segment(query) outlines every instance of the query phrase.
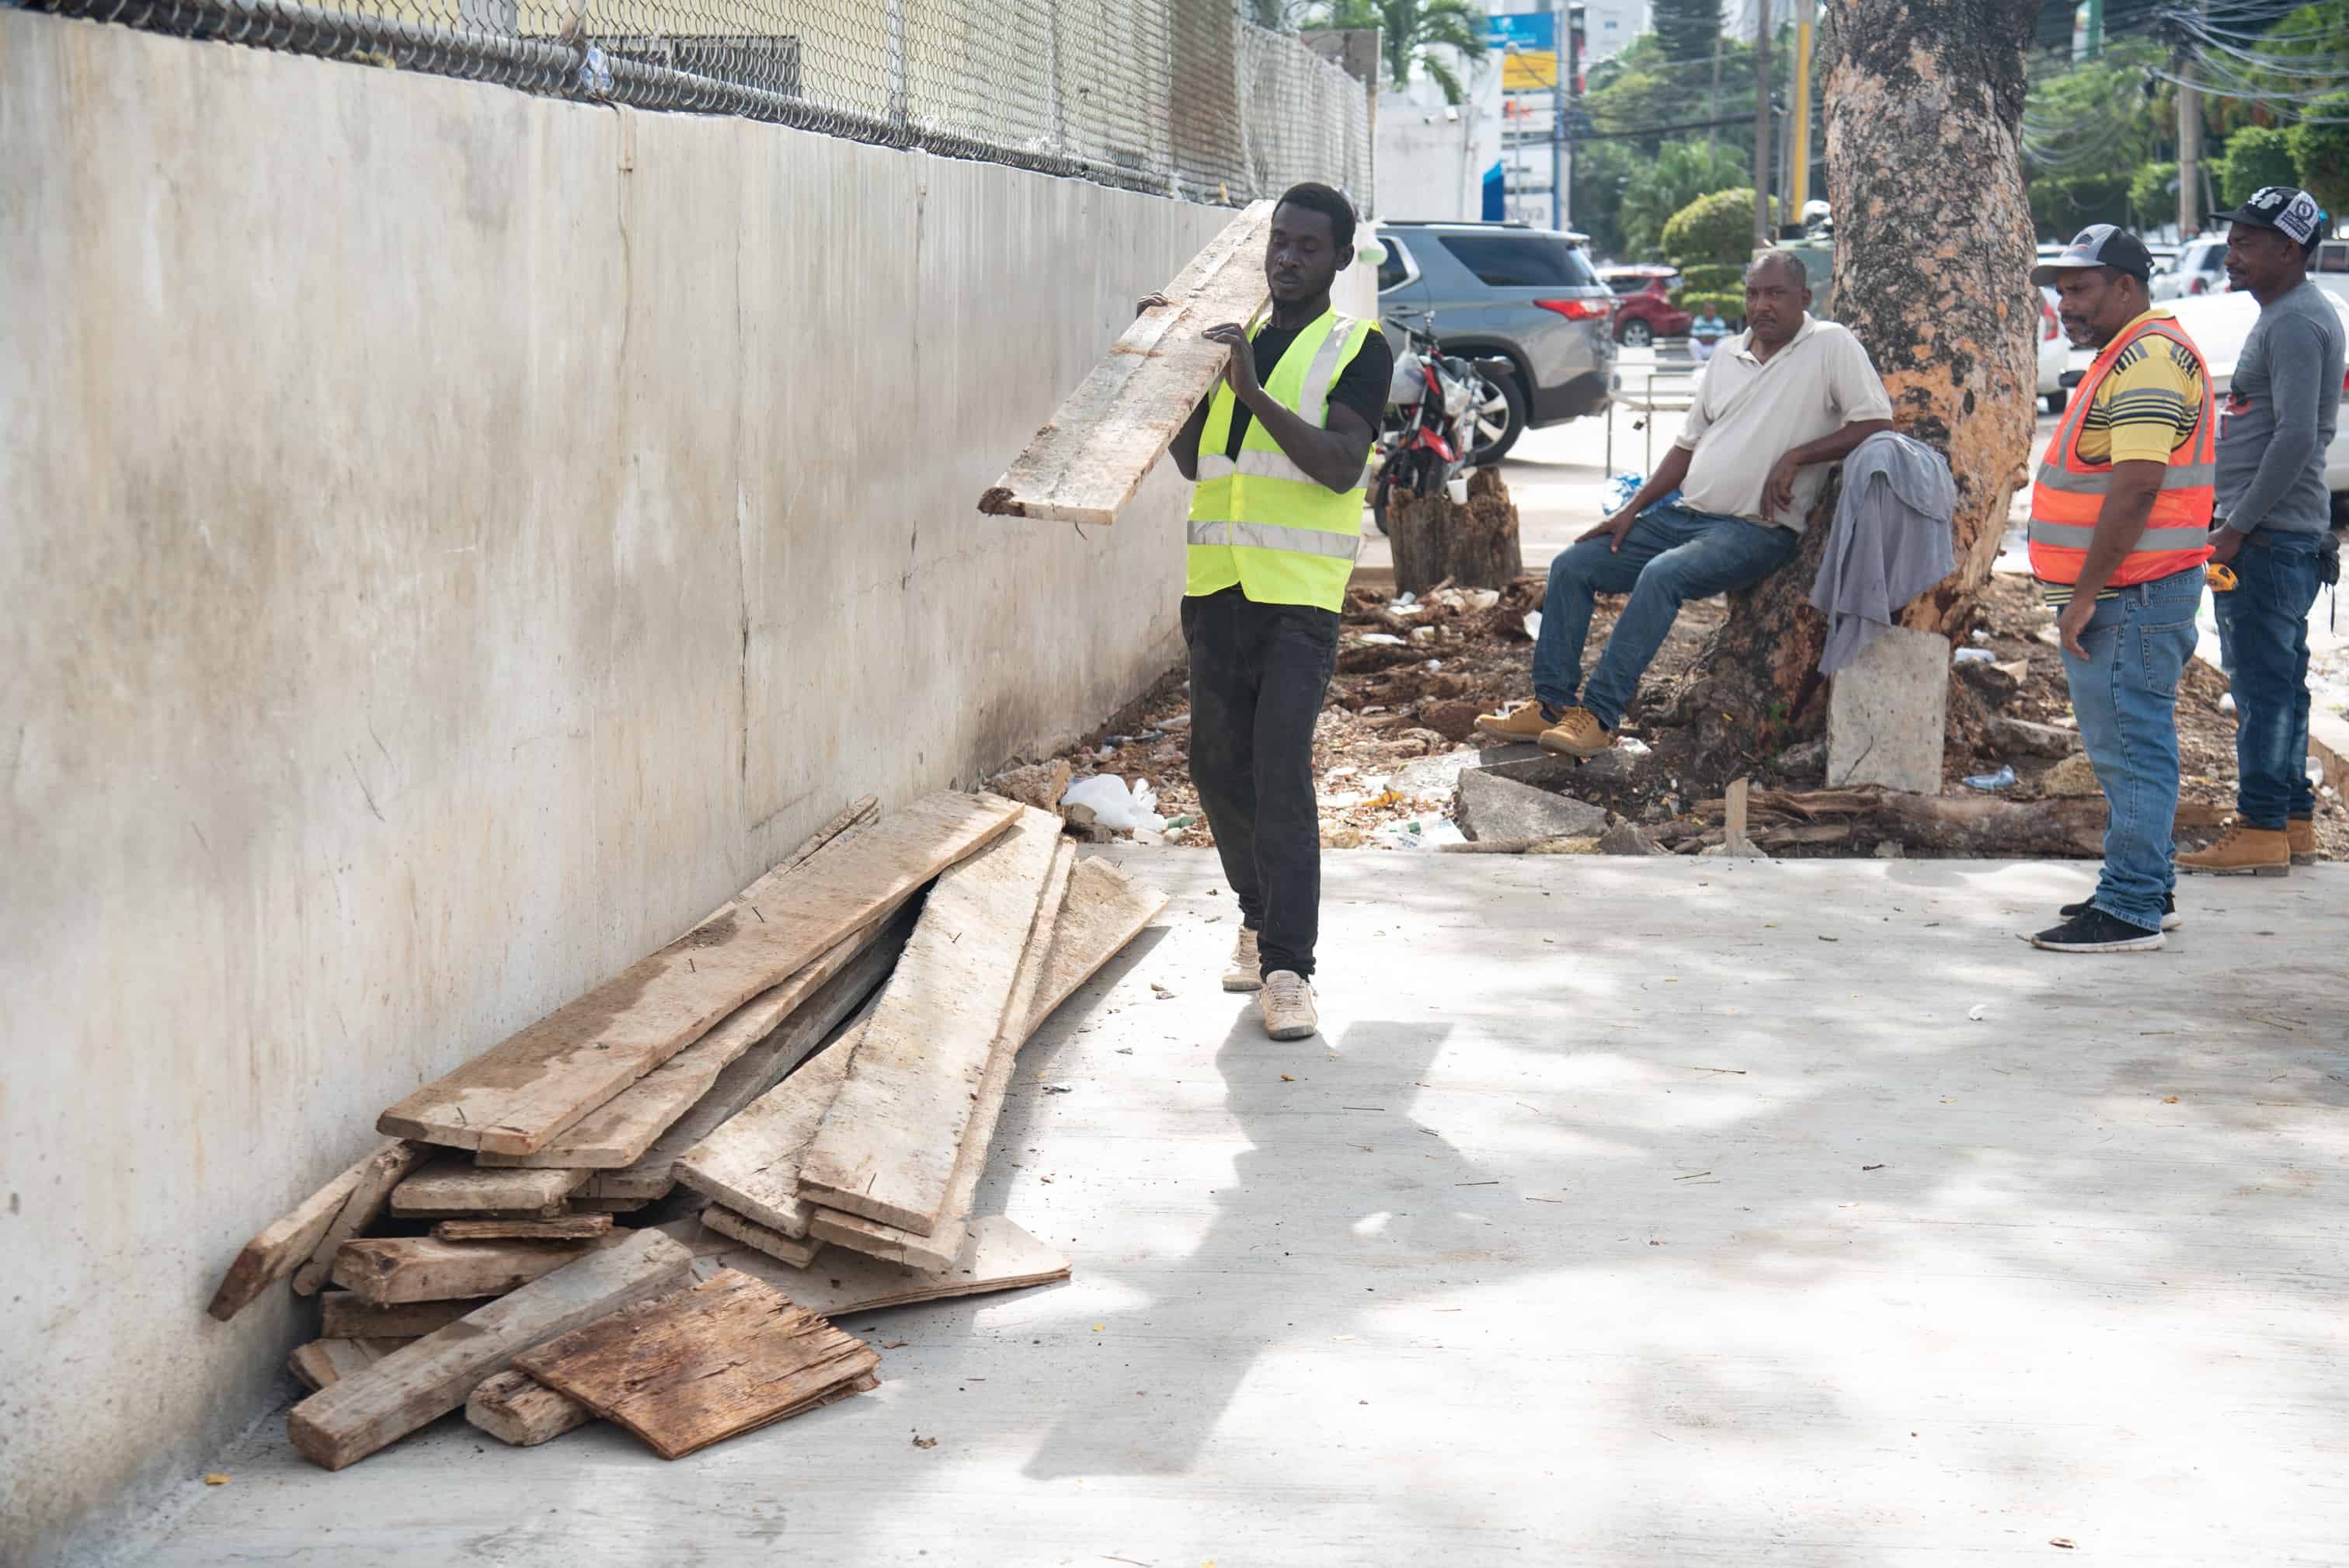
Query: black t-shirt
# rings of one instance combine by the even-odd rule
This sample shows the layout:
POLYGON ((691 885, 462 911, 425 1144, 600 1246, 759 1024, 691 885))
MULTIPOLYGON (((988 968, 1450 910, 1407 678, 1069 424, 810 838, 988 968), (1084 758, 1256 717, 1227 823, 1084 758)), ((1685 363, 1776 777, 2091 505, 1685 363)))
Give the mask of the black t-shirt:
MULTIPOLYGON (((1381 332, 1371 330, 1350 362, 1340 371, 1329 400, 1357 410, 1375 438, 1388 397, 1393 366, 1393 353, 1381 332)), ((1268 382, 1284 355, 1301 331, 1265 326, 1253 340, 1256 371, 1260 384, 1268 382)), ((1254 415, 1244 404, 1236 404, 1226 456, 1236 459, 1254 415)))

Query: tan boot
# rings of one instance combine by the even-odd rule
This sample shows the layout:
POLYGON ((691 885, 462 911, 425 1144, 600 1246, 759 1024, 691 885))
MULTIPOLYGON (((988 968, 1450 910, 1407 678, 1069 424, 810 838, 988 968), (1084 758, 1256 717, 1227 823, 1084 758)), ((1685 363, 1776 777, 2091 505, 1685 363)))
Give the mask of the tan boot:
POLYGON ((1539 735, 1538 744, 1546 751, 1587 758, 1607 751, 1616 744, 1614 731, 1600 725, 1593 714, 1582 707, 1568 707, 1563 711, 1557 724, 1539 735))
POLYGON ((1544 715, 1538 700, 1527 700, 1499 713, 1481 715, 1475 721, 1475 727, 1482 734, 1501 740, 1524 743, 1535 742, 1552 724, 1544 715))
POLYGON ((2317 861, 2317 848, 2312 818, 2295 817, 2288 820, 2286 831, 2292 863, 2295 865, 2314 865, 2317 861))
POLYGON ((1310 983, 1294 972, 1283 970, 1268 975, 1259 1000, 1262 1023, 1271 1038, 1283 1041, 1305 1038, 1318 1032, 1318 1015, 1310 983))
POLYGON ((2177 869, 2183 872, 2222 875, 2288 875, 2292 861, 2286 831, 2253 828, 2238 820, 2230 823, 2220 839, 2207 850, 2177 857, 2177 869))
POLYGON ((1262 989, 1257 931, 1242 926, 1228 965, 1222 977, 1222 988, 1227 992, 1254 992, 1262 989))

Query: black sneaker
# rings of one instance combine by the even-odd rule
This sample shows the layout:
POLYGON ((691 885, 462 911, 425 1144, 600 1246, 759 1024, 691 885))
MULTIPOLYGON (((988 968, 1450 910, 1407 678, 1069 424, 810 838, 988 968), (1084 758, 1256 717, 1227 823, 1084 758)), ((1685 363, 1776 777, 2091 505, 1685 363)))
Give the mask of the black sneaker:
POLYGON ((2090 954, 2158 950, 2166 945, 2166 938, 2158 929, 2147 929, 2121 920, 2094 907, 2054 928, 2036 934, 2030 940, 2033 946, 2051 951, 2090 954))
MULTIPOLYGON (((2174 892, 2165 894, 2160 929, 2165 932, 2178 930, 2182 924, 2182 918, 2177 912, 2174 892)), ((2095 907, 2091 900, 2060 907, 2058 913, 2063 919, 2068 922, 2085 914, 2095 907)))

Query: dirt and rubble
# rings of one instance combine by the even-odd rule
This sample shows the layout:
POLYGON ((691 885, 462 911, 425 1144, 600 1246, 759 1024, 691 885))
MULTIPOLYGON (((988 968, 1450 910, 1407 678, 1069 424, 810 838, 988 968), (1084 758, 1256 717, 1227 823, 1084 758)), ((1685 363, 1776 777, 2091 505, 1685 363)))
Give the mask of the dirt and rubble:
MULTIPOLYGON (((1417 600, 1361 584, 1349 590, 1337 667, 1315 736, 1314 758, 1325 846, 1408 848, 1454 836, 1449 818, 1457 768, 1440 761, 1480 742, 1475 717, 1530 696, 1531 613, 1539 611, 1544 580, 1528 574, 1498 592, 1442 587, 1417 600)), ((2064 762, 2063 737, 2074 725, 2051 610, 2040 603, 2028 579, 2001 574, 1983 586, 1963 647, 1989 655, 1952 665, 1943 793, 2029 802, 2095 790, 2080 761, 2064 762), (1994 775, 2011 766, 2015 783, 1979 792, 1965 779, 1994 775)), ((1544 787, 1610 809, 1664 848, 1692 851, 1722 841, 1722 803, 1682 784, 1681 765, 1689 747, 1670 719, 1671 694, 1728 614, 1723 599, 1688 604, 1646 676, 1621 727, 1629 755, 1539 780, 1544 787)), ((1187 770, 1189 707, 1185 672, 1178 666, 1062 757, 1076 779, 1106 773, 1149 784, 1167 824, 1162 841, 1206 848, 1213 843, 1187 770)), ((2178 696, 2183 801, 2213 823, 2233 799, 2235 721, 2220 672, 2191 658, 2178 696)), ((1825 742, 1813 740, 1764 758, 1751 771, 1755 785, 1789 791, 1825 786, 1825 742)), ((2324 859, 2349 859, 2349 813, 2336 795, 2320 804, 2317 838, 2324 859)), ((1845 856, 1878 853, 1877 841, 1858 836, 1840 843, 1786 846, 1787 855, 1845 856)), ((1601 649, 1624 601, 1610 597, 1599 604, 1588 645, 1601 649)))

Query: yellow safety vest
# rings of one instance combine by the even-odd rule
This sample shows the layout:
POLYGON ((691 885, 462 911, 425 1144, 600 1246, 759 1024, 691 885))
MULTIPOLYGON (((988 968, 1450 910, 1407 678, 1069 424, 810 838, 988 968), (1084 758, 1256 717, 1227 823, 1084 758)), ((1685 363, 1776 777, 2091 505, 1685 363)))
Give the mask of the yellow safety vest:
MULTIPOLYGON (((1309 605, 1340 612, 1358 549, 1369 476, 1367 450, 1363 472, 1350 490, 1335 492, 1309 476, 1285 454, 1261 420, 1250 420, 1237 459, 1226 456, 1237 398, 1226 383, 1218 383, 1200 440, 1196 484, 1189 514, 1185 594, 1197 597, 1237 585, 1256 603, 1309 605)), ((1326 428, 1329 393, 1376 325, 1329 312, 1299 333, 1266 382, 1266 391, 1309 423, 1326 428)))

